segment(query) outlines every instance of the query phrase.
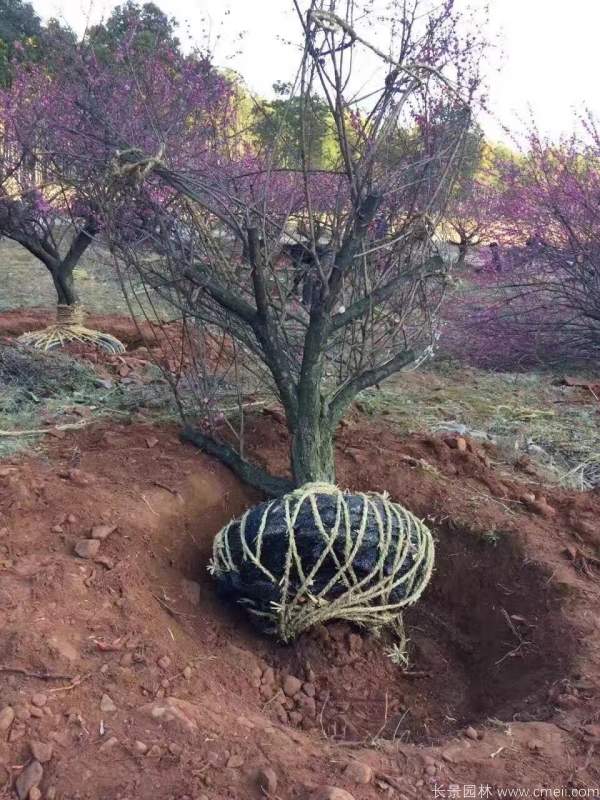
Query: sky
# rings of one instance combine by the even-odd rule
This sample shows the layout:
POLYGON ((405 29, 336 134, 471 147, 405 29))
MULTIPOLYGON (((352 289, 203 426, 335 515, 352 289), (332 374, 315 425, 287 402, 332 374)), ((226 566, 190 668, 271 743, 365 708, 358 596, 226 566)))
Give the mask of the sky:
MULTIPOLYGON (((600 114, 600 91, 598 87, 600 56, 598 33, 600 29, 600 2, 596 0, 490 0, 489 34, 499 44, 492 50, 488 76, 490 113, 481 119, 484 130, 491 139, 511 141, 503 129, 507 126, 518 133, 523 131, 531 111, 540 130, 554 138, 574 128, 574 114, 588 107, 600 114)), ((183 23, 182 39, 190 38, 200 44, 209 40, 217 64, 238 70, 252 90, 268 97, 273 81, 290 77, 297 62, 297 54, 284 42, 293 36, 297 24, 290 0, 154 0, 162 9, 183 23)), ((32 0, 36 11, 44 18, 56 16, 81 33, 88 20, 95 21, 110 13, 115 0, 32 0)), ((462 6, 470 5, 474 19, 483 16, 488 0, 457 0, 462 6)))

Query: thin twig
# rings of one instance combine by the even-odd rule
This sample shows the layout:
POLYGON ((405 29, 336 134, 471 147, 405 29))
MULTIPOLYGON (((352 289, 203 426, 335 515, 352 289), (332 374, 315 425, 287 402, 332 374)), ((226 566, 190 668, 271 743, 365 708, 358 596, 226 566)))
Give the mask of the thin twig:
POLYGON ((35 678, 45 680, 73 680, 72 676, 46 672, 36 672, 27 670, 23 668, 4 666, 0 666, 0 673, 10 673, 19 674, 31 678, 35 678))

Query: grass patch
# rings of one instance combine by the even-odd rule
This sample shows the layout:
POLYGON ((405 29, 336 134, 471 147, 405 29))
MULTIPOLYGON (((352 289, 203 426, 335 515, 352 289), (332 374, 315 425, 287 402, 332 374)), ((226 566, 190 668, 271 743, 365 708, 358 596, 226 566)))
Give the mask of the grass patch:
POLYGON ((371 416, 382 416, 401 433, 454 431, 495 442, 500 459, 511 464, 522 454, 528 454, 545 469, 549 479, 573 488, 587 489, 600 484, 600 445, 599 404, 591 394, 589 398, 580 390, 561 385, 548 374, 527 373, 507 374, 445 365, 427 372, 404 373, 390 380, 379 389, 370 389, 362 393, 358 404, 360 409, 371 416))

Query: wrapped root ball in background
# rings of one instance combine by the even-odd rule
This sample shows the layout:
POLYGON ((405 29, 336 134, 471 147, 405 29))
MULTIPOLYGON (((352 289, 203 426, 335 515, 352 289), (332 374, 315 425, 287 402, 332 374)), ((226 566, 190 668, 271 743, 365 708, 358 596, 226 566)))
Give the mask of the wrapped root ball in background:
POLYGON ((402 607, 416 602, 429 580, 433 566, 434 550, 432 535, 423 523, 401 506, 390 501, 386 495, 350 493, 328 484, 308 484, 289 494, 254 507, 222 529, 215 538, 210 570, 217 581, 221 594, 243 605, 256 625, 264 632, 289 642, 305 629, 332 619, 346 619, 374 629, 397 623, 402 607))

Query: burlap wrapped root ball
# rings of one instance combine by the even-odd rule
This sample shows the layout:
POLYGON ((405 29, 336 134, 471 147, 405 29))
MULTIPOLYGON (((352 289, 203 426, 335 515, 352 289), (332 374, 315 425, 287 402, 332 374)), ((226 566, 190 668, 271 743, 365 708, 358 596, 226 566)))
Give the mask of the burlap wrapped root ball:
POLYGON ((411 513, 382 494, 364 494, 344 492, 334 485, 313 483, 275 500, 258 505, 224 527, 215 538, 210 570, 218 583, 220 594, 243 604, 258 629, 289 643, 307 628, 334 619, 343 619, 377 630, 389 625, 400 626, 402 608, 417 601, 430 579, 434 558, 433 538, 428 528, 411 513))

